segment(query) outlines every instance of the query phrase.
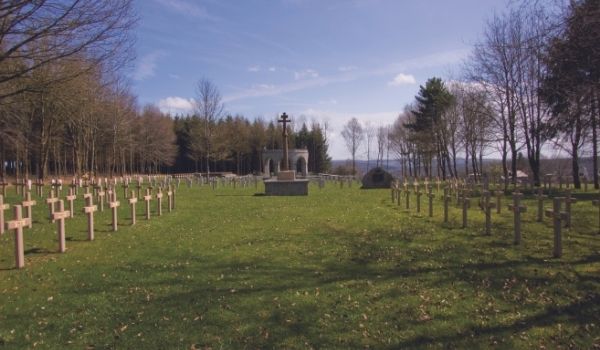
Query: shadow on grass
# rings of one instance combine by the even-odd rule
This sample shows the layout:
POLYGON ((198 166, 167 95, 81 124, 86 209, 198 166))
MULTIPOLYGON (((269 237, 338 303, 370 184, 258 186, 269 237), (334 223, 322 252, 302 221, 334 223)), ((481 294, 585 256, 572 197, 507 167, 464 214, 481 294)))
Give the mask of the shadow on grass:
POLYGON ((51 251, 45 248, 34 247, 26 250, 24 251, 25 255, 38 254, 45 254, 43 255, 50 254, 57 254, 57 252, 55 251, 51 251))
POLYGON ((181 322, 170 329, 195 334, 202 328, 198 343, 215 348, 223 337, 231 347, 260 348, 288 348, 292 345, 320 348, 392 348, 439 346, 462 347, 473 342, 482 347, 490 344, 490 337, 507 339, 520 332, 537 327, 552 327, 559 324, 581 327, 588 323, 599 323, 600 298, 595 287, 599 281, 592 273, 573 273, 576 267, 600 262, 598 254, 584 255, 575 260, 565 261, 526 256, 496 255, 513 245, 507 237, 436 233, 416 220, 398 229, 344 230, 325 227, 318 238, 327 249, 318 250, 314 242, 304 242, 305 237, 268 238, 225 248, 232 253, 154 256, 142 261, 131 262, 129 266, 111 266, 111 279, 102 279, 98 271, 85 288, 75 285, 66 293, 93 299, 101 295, 119 295, 111 306, 116 322, 129 320, 132 309, 144 309, 145 317, 159 321, 165 314, 190 317, 194 313, 205 315, 201 324, 187 325, 181 322), (417 320, 421 306, 420 295, 431 292, 442 294, 451 292, 462 296, 449 314, 435 316, 426 322, 417 320), (370 309, 369 318, 382 318, 378 331, 388 334, 394 327, 410 329, 410 335, 392 335, 392 344, 383 343, 384 338, 367 340, 359 326, 370 309), (519 290, 527 288, 561 301, 555 304, 505 299, 507 282, 519 290), (511 317, 490 313, 491 323, 479 325, 474 318, 487 303, 487 299, 500 300, 511 317), (298 249, 287 251, 282 247, 287 244, 298 249))

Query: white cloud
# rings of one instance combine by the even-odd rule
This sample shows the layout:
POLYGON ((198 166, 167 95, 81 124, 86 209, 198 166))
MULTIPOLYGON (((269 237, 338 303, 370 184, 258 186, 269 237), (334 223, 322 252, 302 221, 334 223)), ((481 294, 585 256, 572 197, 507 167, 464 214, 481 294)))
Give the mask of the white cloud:
POLYGON ((342 66, 338 67, 338 71, 343 72, 347 72, 352 71, 357 69, 357 67, 355 66, 351 66, 351 65, 349 66, 342 66))
POLYGON ((411 85, 416 84, 416 80, 414 76, 409 74, 398 73, 392 81, 388 82, 388 86, 392 86, 411 85))
POLYGON ((276 71, 276 67, 270 67, 267 69, 271 72, 275 72, 276 71))
POLYGON ((294 76, 295 80, 310 79, 314 79, 319 77, 319 75, 317 71, 312 69, 305 69, 301 71, 294 72, 294 76))
POLYGON ((260 66, 250 66, 249 68, 248 66, 248 71, 251 72, 256 72, 260 71, 260 66))
POLYGON ((226 96, 222 99, 226 102, 242 99, 259 97, 280 95, 286 93, 338 83, 353 81, 364 78, 394 74, 401 71, 425 69, 435 67, 441 67, 457 63, 464 59, 469 52, 467 49, 459 50, 445 51, 413 58, 402 61, 389 64, 379 68, 368 70, 364 69, 345 72, 329 76, 318 76, 312 79, 302 79, 287 83, 274 86, 273 89, 258 91, 251 87, 226 96))
POLYGON ((192 99, 188 99, 180 97, 175 96, 169 97, 162 99, 158 102, 158 106, 163 113, 180 114, 187 114, 192 112, 194 108, 195 101, 192 99))
POLYGON ((179 80, 180 78, 180 76, 176 74, 170 73, 169 76, 171 79, 179 80))
POLYGON ((140 81, 154 76, 155 74, 158 60, 165 55, 163 51, 159 50, 158 51, 154 51, 143 56, 139 61, 133 74, 133 79, 140 81))
POLYGON ((155 0, 155 2, 172 11, 177 13, 203 19, 216 19, 209 14, 205 8, 200 6, 196 3, 184 0, 155 0))

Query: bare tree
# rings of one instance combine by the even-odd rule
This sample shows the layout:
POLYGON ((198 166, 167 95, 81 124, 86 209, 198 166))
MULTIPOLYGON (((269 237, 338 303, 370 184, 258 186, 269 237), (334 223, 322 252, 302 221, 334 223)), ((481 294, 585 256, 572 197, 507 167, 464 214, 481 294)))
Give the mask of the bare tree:
POLYGON ((487 23, 482 41, 476 45, 466 69, 468 78, 486 88, 489 94, 494 100, 494 105, 497 110, 497 119, 496 123, 500 128, 500 133, 502 134, 501 151, 503 170, 506 188, 508 185, 509 172, 507 161, 510 152, 511 163, 510 168, 513 184, 516 183, 517 159, 519 147, 517 142, 519 138, 518 132, 516 90, 518 56, 514 49, 519 44, 514 40, 519 37, 520 24, 517 11, 512 10, 509 14, 501 16, 496 15, 487 23))
POLYGON ((377 129, 377 151, 378 149, 377 158, 377 166, 382 168, 383 164, 383 160, 385 152, 386 145, 388 144, 388 136, 389 130, 388 132, 389 127, 385 126, 379 126, 377 129))
POLYGON ((366 144, 367 166, 367 172, 370 168, 370 160, 371 146, 374 140, 377 135, 376 132, 376 128, 371 125, 368 121, 365 123, 364 130, 366 144))
POLYGON ((351 118, 345 126, 341 134, 345 141, 348 150, 352 156, 352 170, 353 174, 356 174, 356 168, 355 157, 358 150, 364 140, 364 132, 363 128, 360 123, 356 118, 351 118))
POLYGON ((23 1, 2 1, 0 8, 0 99, 27 91, 37 91, 42 86, 47 86, 53 83, 74 77, 94 67, 102 66, 105 70, 120 67, 133 58, 131 30, 137 19, 133 7, 133 0, 63 0, 23 1), (45 75, 43 80, 36 81, 35 86, 22 79, 34 71, 57 61, 74 60, 83 60, 86 64, 80 66, 78 70, 71 70, 62 74, 45 75), (21 84, 8 84, 15 79, 23 80, 21 84))
POLYGON ((224 106, 220 93, 216 85, 206 78, 203 78, 198 81, 196 90, 197 98, 195 102, 195 108, 202 122, 204 143, 204 151, 206 155, 206 171, 208 175, 210 172, 210 160, 212 149, 215 139, 214 130, 215 132, 216 123, 223 117, 224 106))

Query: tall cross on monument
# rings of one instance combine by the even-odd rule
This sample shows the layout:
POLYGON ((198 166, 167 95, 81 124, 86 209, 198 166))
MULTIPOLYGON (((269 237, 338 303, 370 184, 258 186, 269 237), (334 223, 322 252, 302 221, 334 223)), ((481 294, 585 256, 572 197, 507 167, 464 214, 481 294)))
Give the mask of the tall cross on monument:
POLYGON ((286 113, 284 112, 278 122, 283 124, 283 134, 282 132, 283 140, 283 166, 282 170, 285 171, 289 170, 288 167, 288 140, 287 123, 290 123, 291 121, 286 113))

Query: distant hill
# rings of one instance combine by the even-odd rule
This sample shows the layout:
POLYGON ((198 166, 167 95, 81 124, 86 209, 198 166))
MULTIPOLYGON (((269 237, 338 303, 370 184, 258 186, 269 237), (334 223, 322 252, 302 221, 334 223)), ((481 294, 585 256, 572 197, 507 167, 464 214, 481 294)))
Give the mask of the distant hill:
MULTIPOLYGON (((553 174, 557 175, 570 176, 572 171, 572 163, 570 158, 558 158, 554 159, 541 159, 541 174, 553 174)), ((579 159, 580 174, 591 179, 593 172, 593 161, 592 157, 583 157, 579 159)), ((389 163, 384 160, 384 168, 395 176, 401 175, 401 163, 397 160, 390 159, 389 163)), ((370 169, 376 166, 376 160, 368 162, 365 160, 356 160, 356 166, 360 174, 364 174, 370 169)), ((493 158, 483 159, 484 169, 492 165, 501 165, 501 160, 493 158)), ((465 159, 460 157, 457 161, 457 169, 462 177, 465 173, 465 159)), ((351 166, 351 160, 332 160, 332 169, 338 166, 346 165, 351 166)), ((528 174, 530 173, 529 166, 527 160, 522 160, 519 164, 518 169, 528 174)))
MULTIPOLYGON (((400 176, 402 168, 401 162, 395 159, 394 160, 390 159, 389 163, 384 160, 383 168, 395 176, 400 176)), ((365 160, 356 160, 356 167, 359 173, 363 174, 377 165, 375 160, 368 162, 365 160)), ((332 160, 332 170, 338 166, 342 166, 346 165, 351 166, 352 163, 351 160, 332 160)), ((457 159, 457 168, 460 173, 464 175, 465 163, 465 158, 457 159)), ((484 159, 484 165, 493 164, 495 163, 500 164, 500 160, 496 159, 484 159)))

